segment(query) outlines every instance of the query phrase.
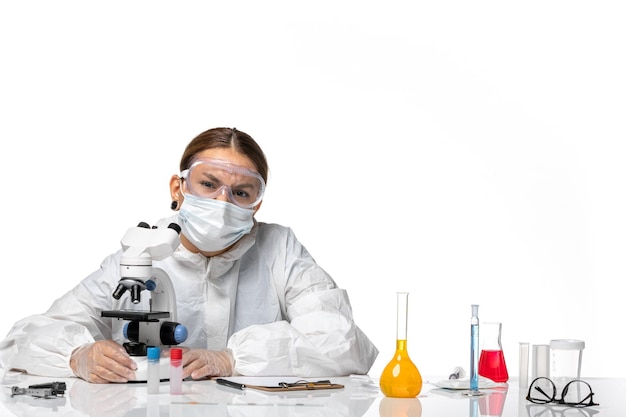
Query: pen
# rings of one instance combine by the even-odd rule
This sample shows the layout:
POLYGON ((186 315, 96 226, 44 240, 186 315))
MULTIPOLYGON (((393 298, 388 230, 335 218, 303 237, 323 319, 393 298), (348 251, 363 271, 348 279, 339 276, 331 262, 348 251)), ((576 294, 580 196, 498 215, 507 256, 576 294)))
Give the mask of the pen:
POLYGON ((219 378, 217 379, 216 380, 217 384, 222 385, 241 390, 245 390, 245 385, 240 383, 238 383, 224 379, 220 378, 219 378))

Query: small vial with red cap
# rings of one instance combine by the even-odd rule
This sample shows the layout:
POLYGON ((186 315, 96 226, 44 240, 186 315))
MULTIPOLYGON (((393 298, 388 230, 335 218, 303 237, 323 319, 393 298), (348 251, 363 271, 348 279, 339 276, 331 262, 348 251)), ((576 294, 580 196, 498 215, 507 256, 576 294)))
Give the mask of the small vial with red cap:
POLYGON ((182 374, 183 370, 182 365, 182 357, 183 353, 181 348, 171 348, 170 351, 170 395, 182 395, 182 374))

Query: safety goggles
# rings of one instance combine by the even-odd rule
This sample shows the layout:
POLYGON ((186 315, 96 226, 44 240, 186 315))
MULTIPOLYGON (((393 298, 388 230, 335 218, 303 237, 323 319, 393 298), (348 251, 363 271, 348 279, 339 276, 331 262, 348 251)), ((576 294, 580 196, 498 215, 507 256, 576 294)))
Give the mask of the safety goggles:
POLYGON ((264 197, 265 183, 262 177, 256 172, 241 166, 234 165, 226 161, 207 158, 201 158, 194 161, 189 168, 182 171, 180 175, 188 191, 197 197, 213 199, 221 195, 226 195, 229 201, 243 208, 254 208, 264 197))

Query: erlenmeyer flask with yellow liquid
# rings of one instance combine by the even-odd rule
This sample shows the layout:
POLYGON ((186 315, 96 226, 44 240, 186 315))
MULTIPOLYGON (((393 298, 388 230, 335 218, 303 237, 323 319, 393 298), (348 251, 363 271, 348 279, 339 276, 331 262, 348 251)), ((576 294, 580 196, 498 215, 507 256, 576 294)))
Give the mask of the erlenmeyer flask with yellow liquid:
POLYGON ((409 357, 407 346, 408 292, 397 292, 397 333, 396 350, 393 358, 386 366, 383 371, 380 378, 380 388, 384 395, 388 397, 407 398, 416 397, 421 392, 422 384, 422 378, 418 369, 409 357))

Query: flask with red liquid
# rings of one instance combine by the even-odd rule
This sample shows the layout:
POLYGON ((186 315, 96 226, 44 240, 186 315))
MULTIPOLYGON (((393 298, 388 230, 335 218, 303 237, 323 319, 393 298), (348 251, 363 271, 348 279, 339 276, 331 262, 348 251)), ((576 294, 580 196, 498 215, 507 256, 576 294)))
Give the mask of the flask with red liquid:
POLYGON ((482 347, 479 362, 478 371, 479 375, 487 378, 495 382, 507 382, 509 378, 501 342, 501 337, 502 323, 498 322, 486 322, 481 325, 481 333, 482 347))

